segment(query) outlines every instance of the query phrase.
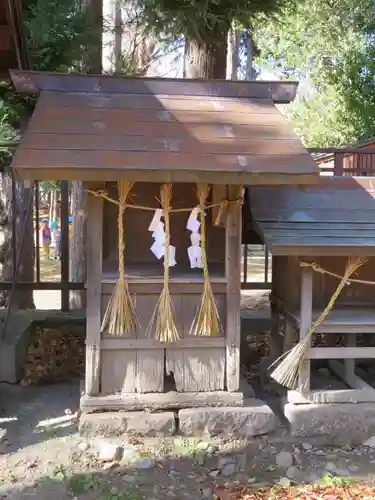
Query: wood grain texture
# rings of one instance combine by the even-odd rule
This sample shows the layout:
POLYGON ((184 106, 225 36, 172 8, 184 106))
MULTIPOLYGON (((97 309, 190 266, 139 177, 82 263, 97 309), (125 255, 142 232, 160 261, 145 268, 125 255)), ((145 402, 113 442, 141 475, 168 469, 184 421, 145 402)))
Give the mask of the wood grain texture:
POLYGON ((297 141, 289 139, 285 140, 265 139, 238 139, 234 137, 204 137, 198 139, 194 137, 161 137, 111 134, 66 134, 37 133, 27 135, 23 141, 23 148, 33 150, 63 150, 122 151, 145 152, 171 152, 209 154, 233 154, 237 155, 264 154, 304 154, 304 149, 297 141))
POLYGON ((40 102, 33 114, 33 123, 45 124, 45 132, 48 132, 47 125, 54 122, 73 122, 83 120, 82 124, 93 122, 101 122, 105 125, 109 124, 117 125, 124 136, 126 135, 126 129, 123 125, 128 122, 143 122, 145 129, 148 123, 161 123, 165 122, 174 123, 197 123, 206 124, 217 123, 231 125, 261 125, 266 123, 271 126, 285 125, 285 121, 281 114, 274 108, 274 112, 266 114, 262 113, 249 113, 233 112, 232 110, 224 111, 216 111, 212 110, 206 111, 195 110, 191 108, 186 110, 172 110, 162 109, 158 110, 138 109, 124 109, 114 108, 110 109, 100 108, 83 108, 79 107, 69 108, 60 108, 52 106, 47 106, 40 102))
MULTIPOLYGON (((164 385, 164 375, 165 371, 164 362, 164 346, 160 345, 160 349, 140 349, 136 351, 137 355, 136 384, 137 392, 141 393, 152 392, 162 392, 164 385)), ((147 330, 157 303, 159 296, 152 294, 148 295, 146 294, 142 295, 138 294, 136 298, 136 308, 137 314, 141 327, 137 333, 137 338, 142 339, 147 338, 147 330)), ((152 339, 154 336, 154 327, 150 333, 152 339)))
POLYGON ((103 200, 100 198, 89 196, 88 201, 87 230, 87 301, 86 366, 85 391, 86 395, 97 395, 100 391, 100 372, 101 312, 101 290, 102 268, 102 228, 103 200))
MULTIPOLYGON (((172 297, 176 321, 181 337, 180 345, 167 346, 166 351, 166 368, 167 374, 173 373, 177 391, 182 392, 224 390, 225 360, 225 346, 223 337, 219 338, 202 338, 191 336, 191 326, 200 303, 201 295, 182 295, 172 297)), ((226 307, 225 294, 215 296, 221 322, 225 326, 225 311, 226 307)))
MULTIPOLYGON (((303 340, 308 334, 312 324, 313 291, 313 272, 311 268, 305 268, 302 268, 301 277, 301 293, 300 316, 300 320, 299 341, 303 340)), ((310 366, 309 355, 311 348, 310 348, 305 359, 301 361, 299 369, 299 392, 304 393, 310 391, 310 366)))
POLYGON ((319 251, 323 255, 327 254, 334 255, 336 247, 338 255, 343 255, 347 251, 347 255, 354 255, 357 247, 363 256, 369 248, 369 254, 373 256, 375 245, 375 179, 369 178, 330 178, 320 177, 316 185, 310 185, 303 189, 294 187, 264 188, 250 188, 250 199, 252 214, 257 228, 274 255, 293 254, 316 255, 319 251))
POLYGON ((126 124, 126 135, 119 127, 117 123, 116 124, 100 121, 92 121, 83 119, 73 122, 58 120, 49 121, 48 131, 44 123, 35 122, 29 122, 32 127, 28 129, 33 135, 40 134, 74 134, 80 137, 87 135, 94 135, 98 138, 103 134, 111 134, 132 137, 136 136, 149 137, 155 137, 183 139, 189 139, 193 138, 197 140, 202 139, 227 138, 248 139, 250 136, 252 139, 281 141, 286 140, 295 140, 295 136, 293 132, 284 125, 273 126, 265 124, 261 126, 253 125, 240 125, 213 123, 209 124, 193 123, 178 123, 166 122, 148 123, 147 128, 143 122, 130 122, 126 124))
POLYGON ((137 380, 137 351, 110 350, 110 351, 101 351, 101 394, 105 395, 125 392, 128 393, 136 392, 137 380))
MULTIPOLYGON (((88 150, 48 150, 26 149, 21 144, 16 154, 14 165, 17 170, 26 168, 37 169, 48 168, 52 176, 54 170, 61 168, 68 168, 83 169, 87 168, 100 170, 110 169, 115 167, 124 171, 136 168, 149 171, 156 170, 161 172, 173 169, 182 171, 191 169, 193 165, 196 171, 239 173, 261 173, 308 174, 317 175, 316 168, 308 154, 261 154, 257 155, 215 154, 183 153, 170 151, 166 152, 149 152, 100 150, 96 151, 88 150)), ((98 172, 98 180, 102 180, 98 172)))
POLYGON ((308 359, 371 359, 375 358, 375 347, 314 347, 316 348, 311 348, 307 356, 308 359))
MULTIPOLYGON (((152 235, 148 230, 153 216, 153 212, 129 209, 125 211, 124 224, 126 235, 125 255, 126 271, 129 276, 145 276, 145 280, 157 282, 153 277, 157 277, 160 284, 157 294, 161 292, 163 280, 163 263, 155 258, 150 249, 153 242, 152 235)), ((171 214, 171 244, 176 247, 176 256, 177 266, 170 270, 171 293, 191 293, 190 286, 186 287, 186 292, 181 286, 177 287, 178 279, 184 280, 185 284, 190 281, 199 284, 197 293, 201 293, 203 280, 202 271, 198 270, 191 270, 187 250, 191 244, 190 233, 186 228, 190 212, 181 212, 171 214)), ((207 213, 207 248, 209 263, 209 270, 212 274, 213 282, 217 282, 221 277, 225 281, 224 259, 225 255, 225 240, 224 231, 212 225, 212 215, 210 209, 207 213)), ((157 200, 160 192, 160 184, 150 182, 146 183, 136 182, 131 193, 133 203, 157 208, 159 204, 157 200)), ((173 185, 172 202, 173 208, 193 208, 197 205, 196 185, 188 183, 177 183, 173 185)), ((104 232, 104 252, 110 257, 110 251, 117 248, 117 229, 113 230, 112 222, 117 216, 117 206, 105 201, 104 206, 105 225, 104 232)), ((108 184, 109 195, 114 199, 118 198, 117 189, 108 184)), ((117 272, 117 252, 114 256, 114 268, 117 272)), ((131 291, 136 280, 130 279, 131 291)), ((211 196, 206 203, 211 204, 211 196)), ((147 293, 151 293, 151 288, 148 288, 147 293)), ((140 290, 140 285, 136 288, 140 290)))
MULTIPOLYGON (((363 379, 356 375, 354 371, 348 372, 345 366, 345 361, 342 363, 336 360, 329 360, 328 363, 329 368, 339 377, 347 383, 347 385, 353 389, 362 390, 374 390, 373 387, 366 383, 363 379)), ((355 361, 353 360, 345 360, 347 361, 355 361)))
MULTIPOLYGON (((112 338, 114 337, 101 339, 101 348, 104 350, 119 350, 126 349, 124 350, 145 349, 156 349, 165 348, 165 345, 155 339, 141 338, 135 338, 133 339, 120 337, 112 338)), ((189 336, 191 337, 179 339, 175 341, 173 349, 198 348, 210 348, 225 347, 225 337, 202 337, 189 336)))
MULTIPOLYGON (((35 180, 50 180, 52 175, 55 180, 74 180, 95 181, 112 182, 120 180, 131 180, 137 182, 161 182, 165 183, 192 182, 194 183, 201 182, 220 184, 227 184, 232 183, 258 185, 281 185, 285 184, 290 185, 291 180, 291 175, 282 171, 277 173, 273 172, 247 172, 243 171, 231 172, 225 170, 219 171, 203 171, 199 169, 181 170, 177 168, 173 169, 159 170, 145 170, 137 168, 128 168, 124 169, 120 165, 116 167, 108 167, 104 169, 93 169, 88 166, 77 168, 77 166, 60 167, 51 169, 46 166, 39 167, 34 165, 33 167, 14 165, 14 169, 19 176, 24 179, 35 180)), ((293 181, 297 184, 304 184, 313 182, 317 177, 317 173, 307 173, 305 171, 293 173, 293 181)))
MULTIPOLYGON (((229 206, 227 211, 226 230, 226 262, 227 294, 226 343, 226 387, 229 392, 233 392, 238 391, 240 372, 240 330, 241 326, 240 311, 241 277, 241 231, 242 227, 241 218, 241 206, 233 204, 229 206)), ((230 185, 228 188, 228 200, 238 199, 242 194, 242 186, 234 186, 230 185)))
MULTIPOLYGON (((210 172, 307 174, 311 175, 310 182, 318 173, 318 168, 298 138, 288 127, 283 117, 273 104, 271 99, 261 99, 258 104, 244 100, 198 99, 195 106, 188 92, 182 98, 162 97, 158 98, 151 94, 147 98, 126 96, 111 97, 108 93, 93 95, 82 94, 82 106, 80 100, 81 87, 74 97, 62 93, 59 87, 59 92, 42 94, 37 104, 24 139, 18 150, 14 165, 18 170, 51 168, 60 169, 114 168, 129 170, 135 167, 141 170, 190 170, 193 164, 198 171, 210 172)), ((41 77, 29 74, 23 76, 25 85, 48 80, 59 86, 64 81, 71 81, 55 75, 41 77)), ((78 81, 83 85, 95 82, 93 86, 113 85, 116 79, 102 80, 83 79, 78 81)), ((129 87, 138 87, 145 84, 139 79, 129 87)), ((185 80, 180 85, 186 89, 191 84, 185 80)), ((165 86, 163 93, 167 93, 167 82, 163 82, 165 86)), ((201 82, 197 88, 208 84, 201 82)))
POLYGON ((243 406, 244 400, 243 394, 239 392, 215 391, 217 392, 191 392, 187 393, 179 392, 172 392, 161 394, 137 394, 135 393, 92 397, 84 395, 81 399, 80 403, 81 411, 87 413, 98 411, 107 411, 112 410, 116 411, 123 410, 128 411, 143 410, 147 409, 152 411, 183 408, 229 406, 243 406))
POLYGON ((56 92, 45 91, 41 93, 40 100, 45 105, 50 107, 67 108, 89 108, 155 110, 171 110, 190 111, 193 109, 199 111, 224 111, 248 113, 274 113, 274 107, 271 99, 253 98, 236 98, 213 96, 205 96, 204 100, 200 96, 182 95, 178 96, 162 94, 143 95, 135 94, 118 94, 114 95, 102 93, 92 93, 56 92))
POLYGON ((153 95, 158 94, 164 94, 177 96, 230 97, 271 99, 274 103, 287 103, 294 99, 298 83, 294 82, 259 81, 194 80, 162 78, 117 77, 101 75, 79 75, 18 70, 11 70, 11 77, 18 92, 29 94, 36 94, 41 91, 73 92, 88 93, 153 95))
MULTIPOLYGON (((321 325, 317 326, 316 333, 339 333, 343 334, 348 333, 374 333, 375 329, 375 314, 374 309, 359 307, 338 307, 333 309, 321 325)), ((312 316, 312 321, 314 321, 318 318, 322 311, 314 310, 312 316)), ((293 313, 291 315, 297 325, 300 324, 300 315, 293 313)))

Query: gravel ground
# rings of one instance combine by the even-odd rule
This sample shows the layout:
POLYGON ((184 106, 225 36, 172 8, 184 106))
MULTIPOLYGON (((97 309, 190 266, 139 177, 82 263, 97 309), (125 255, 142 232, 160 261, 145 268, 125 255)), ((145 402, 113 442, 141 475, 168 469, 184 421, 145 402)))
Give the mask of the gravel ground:
POLYGON ((286 485, 332 481, 335 485, 349 477, 363 477, 370 481, 375 471, 375 449, 368 446, 353 448, 321 447, 316 439, 300 441, 291 438, 281 426, 274 435, 247 442, 209 439, 197 440, 180 438, 133 440, 125 436, 111 441, 97 438, 88 441, 78 435, 76 413, 79 397, 79 382, 67 384, 29 387, 12 386, 0 384, 2 413, 0 419, 0 499, 23 500, 32 498, 40 500, 118 500, 163 499, 168 498, 182 500, 249 498, 245 496, 225 496, 224 492, 245 486, 260 495, 263 487, 277 484, 286 485))

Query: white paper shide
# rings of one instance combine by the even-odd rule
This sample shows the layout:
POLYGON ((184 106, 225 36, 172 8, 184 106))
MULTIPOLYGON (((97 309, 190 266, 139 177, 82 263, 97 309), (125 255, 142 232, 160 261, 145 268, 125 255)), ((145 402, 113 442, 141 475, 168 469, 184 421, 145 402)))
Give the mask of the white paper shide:
POLYGON ((195 207, 192 211, 189 217, 186 228, 191 231, 191 246, 187 250, 191 268, 202 268, 202 250, 200 245, 201 243, 201 235, 199 234, 200 224, 198 217, 200 211, 199 207, 195 207))
MULTIPOLYGON (((157 259, 165 258, 165 254, 166 246, 165 248, 166 237, 164 229, 164 224, 161 220, 163 216, 163 209, 157 209, 154 214, 153 218, 149 226, 148 230, 152 233, 152 237, 154 241, 150 249, 157 259)), ((169 259, 168 261, 169 267, 174 267, 176 264, 175 256, 176 250, 175 246, 169 245, 169 259)))

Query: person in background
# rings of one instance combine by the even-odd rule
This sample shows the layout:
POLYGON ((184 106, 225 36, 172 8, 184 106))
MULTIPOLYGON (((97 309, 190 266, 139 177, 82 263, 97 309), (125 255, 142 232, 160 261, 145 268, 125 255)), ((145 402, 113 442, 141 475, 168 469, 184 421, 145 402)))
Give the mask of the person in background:
POLYGON ((60 259, 61 257, 61 233, 60 228, 58 224, 56 224, 54 233, 55 239, 55 244, 54 259, 60 259))
POLYGON ((49 259, 50 259, 50 255, 51 237, 51 232, 48 221, 44 221, 41 233, 42 239, 42 245, 45 256, 49 259))

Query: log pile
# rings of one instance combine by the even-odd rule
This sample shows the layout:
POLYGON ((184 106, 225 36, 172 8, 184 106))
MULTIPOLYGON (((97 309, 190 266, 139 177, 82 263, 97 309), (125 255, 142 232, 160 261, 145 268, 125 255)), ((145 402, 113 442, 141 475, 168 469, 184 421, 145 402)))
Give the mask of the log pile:
POLYGON ((37 327, 35 332, 33 333, 26 357, 24 372, 21 382, 22 385, 33 385, 55 383, 67 381, 73 378, 82 376, 84 372, 84 340, 78 336, 56 328, 45 328, 37 327))

